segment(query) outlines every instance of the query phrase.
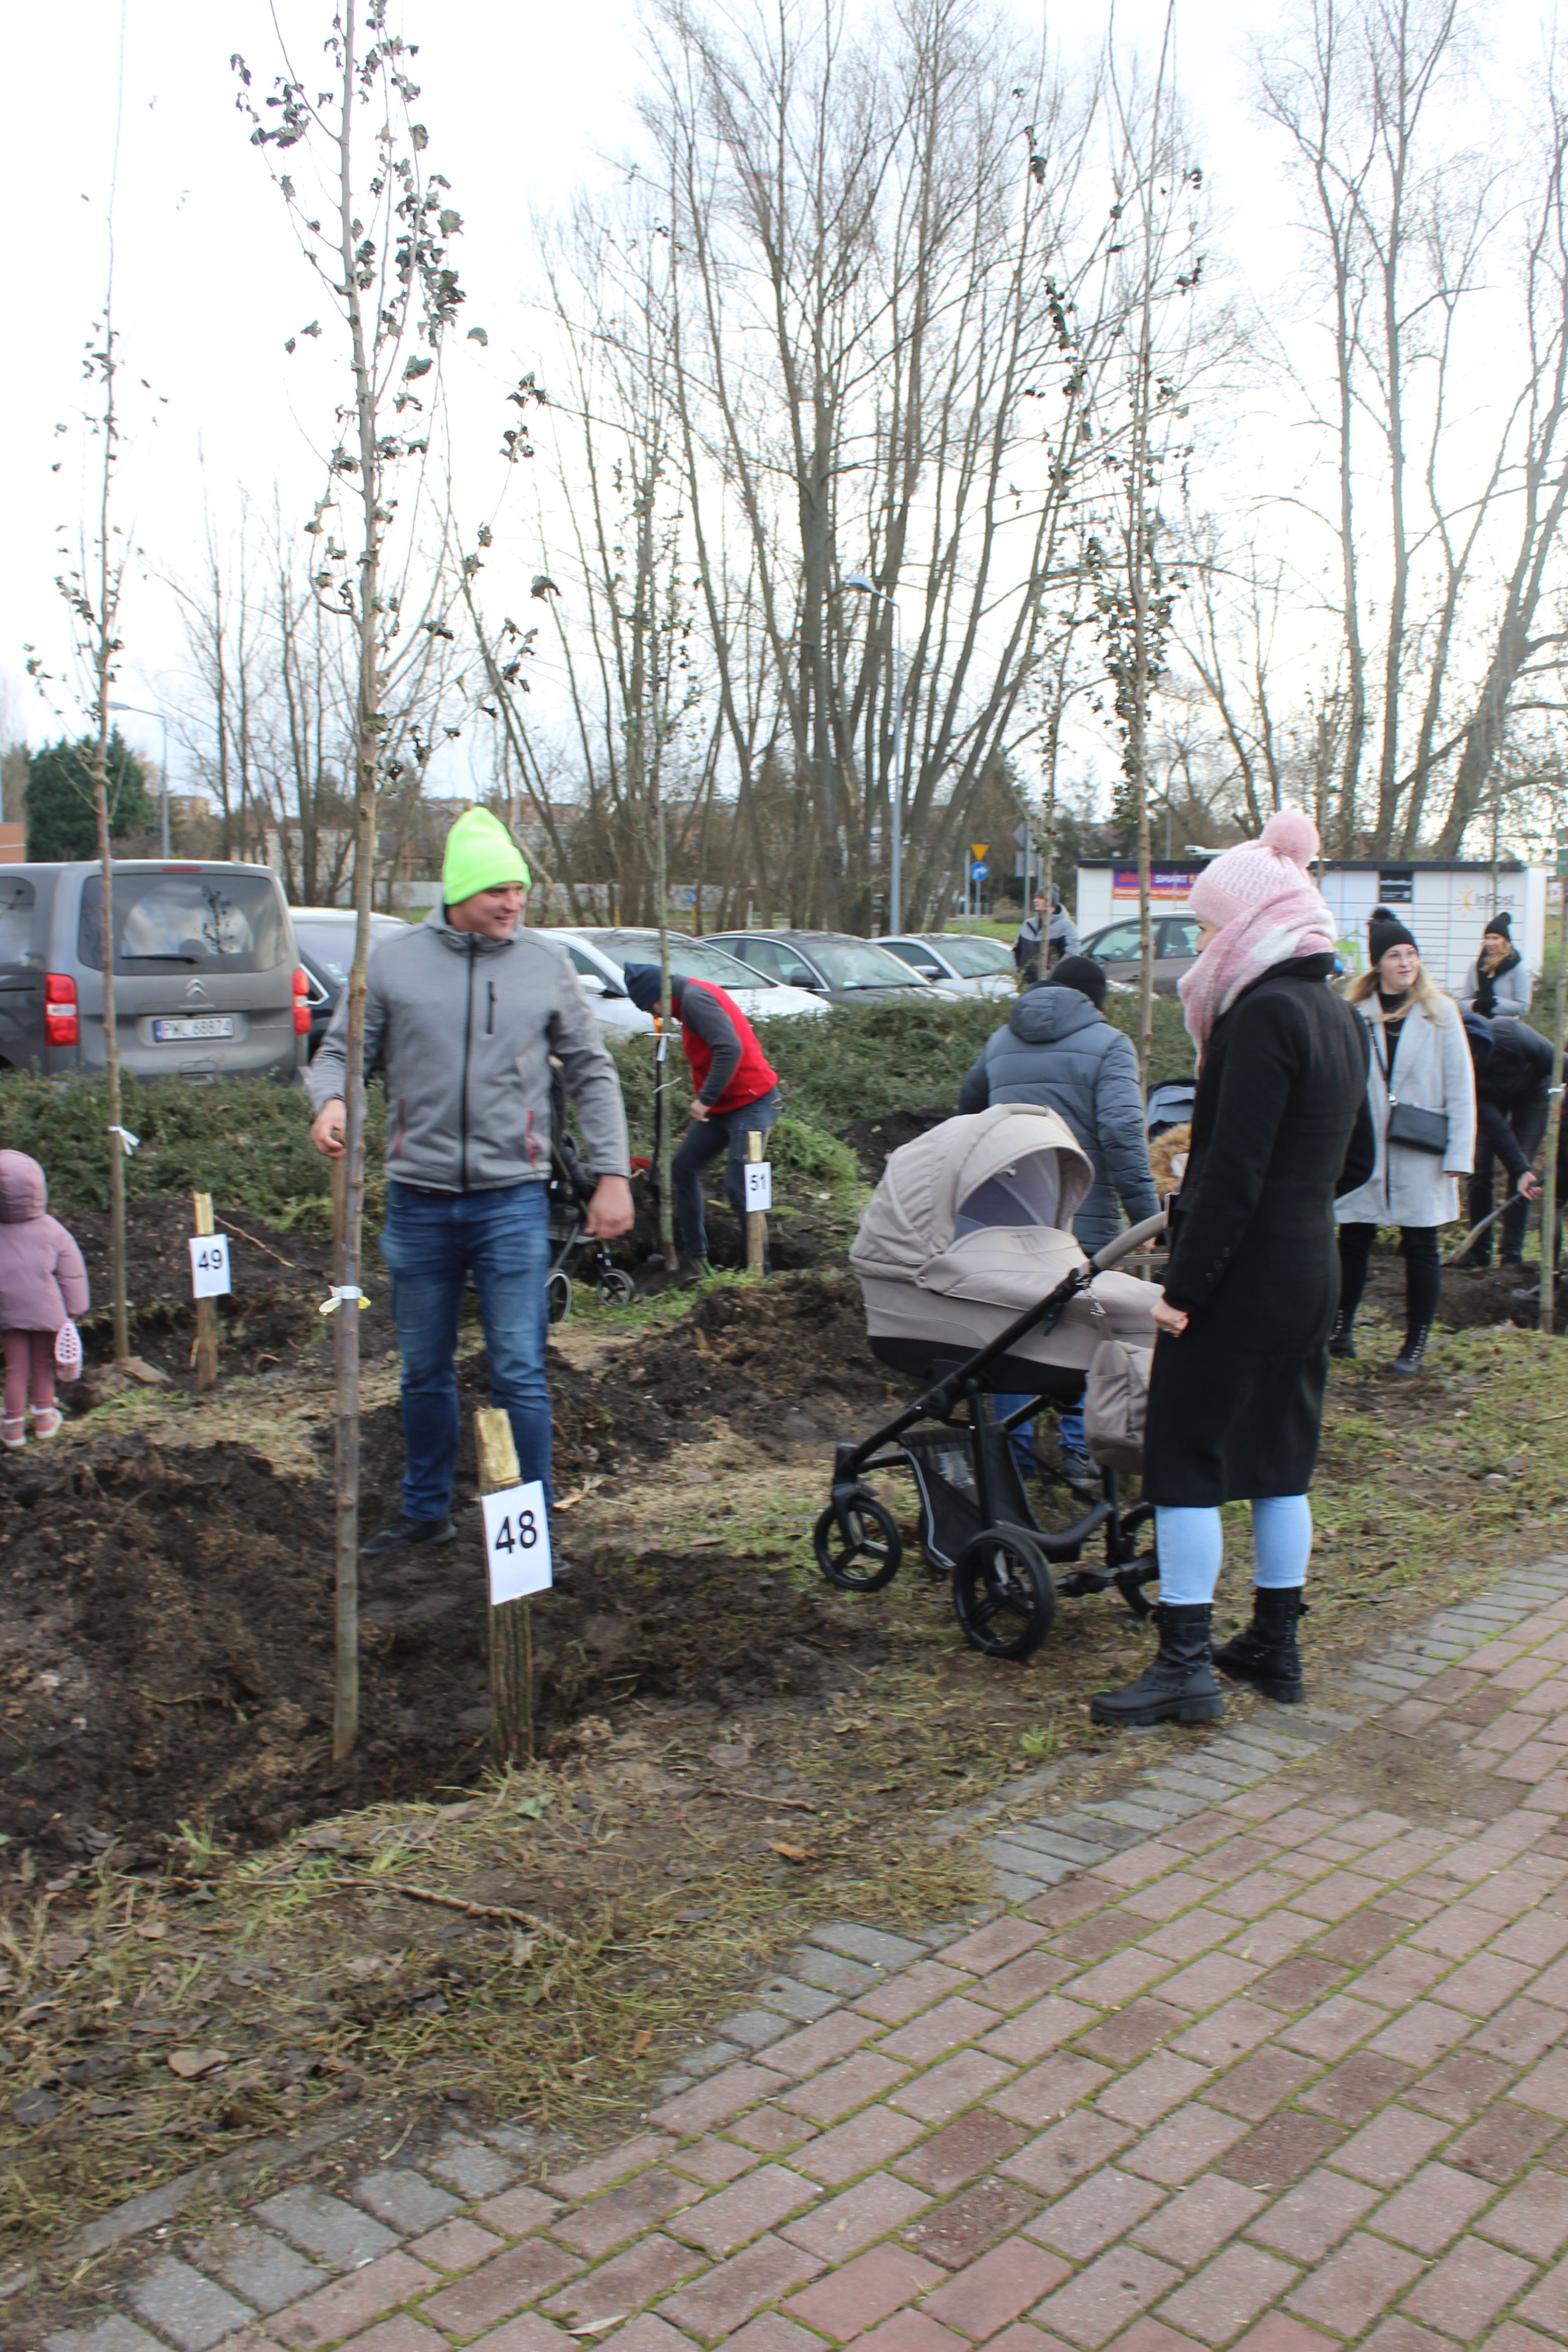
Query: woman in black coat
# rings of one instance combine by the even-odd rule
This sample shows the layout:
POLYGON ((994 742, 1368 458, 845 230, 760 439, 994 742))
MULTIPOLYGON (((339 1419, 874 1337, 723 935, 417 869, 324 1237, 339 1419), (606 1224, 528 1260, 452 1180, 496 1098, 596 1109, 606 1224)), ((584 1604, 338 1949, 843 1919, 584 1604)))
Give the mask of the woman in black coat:
POLYGON ((1327 983, 1333 969, 1330 913, 1304 868, 1318 848, 1315 827, 1300 811, 1277 812, 1259 840, 1225 853, 1199 877, 1189 903, 1205 928, 1197 961, 1182 984, 1187 1024, 1201 1055, 1189 1162, 1175 1208, 1149 1393, 1142 1492, 1155 1505, 1161 1588, 1159 1654, 1129 1689, 1094 1698, 1093 1718, 1112 1725, 1211 1719, 1224 1711, 1214 1664, 1287 1701, 1305 1695, 1295 1636, 1312 1528, 1306 1494, 1315 1466, 1339 1276, 1333 1199, 1372 1170, 1373 1148, 1366 1109, 1367 1049, 1364 1025, 1327 983), (1252 1625, 1210 1659, 1209 1633, 1222 1547, 1220 1505, 1252 1500, 1258 1580, 1252 1625))

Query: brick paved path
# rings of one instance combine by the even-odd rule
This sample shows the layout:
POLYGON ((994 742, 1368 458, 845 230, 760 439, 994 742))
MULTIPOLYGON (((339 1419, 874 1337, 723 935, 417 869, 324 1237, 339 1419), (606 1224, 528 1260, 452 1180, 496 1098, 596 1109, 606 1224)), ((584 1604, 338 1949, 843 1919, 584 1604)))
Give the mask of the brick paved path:
POLYGON ((1335 1709, 1269 1710, 1144 1777, 1133 1800, 1072 1811, 1043 1801, 1037 1825, 996 1833, 992 1850, 1005 1906, 982 1926, 914 1940, 852 1924, 824 1931, 669 2086, 641 2134, 605 2158, 533 2184, 525 2134, 450 2138, 421 2171, 388 2165, 338 2195, 285 2189, 199 2243, 170 2226, 121 2308, 83 2329, 44 2337, 46 2352, 434 2352, 714 2351, 970 2352, 1175 2352, 1192 2345, 1266 2352, 1433 2352, 1456 2344, 1517 2352, 1568 2343, 1568 1561, 1515 1573, 1334 1688, 1335 1709), (1406 1740, 1438 1794, 1406 1820, 1357 1794, 1343 1741, 1368 1722, 1406 1740))

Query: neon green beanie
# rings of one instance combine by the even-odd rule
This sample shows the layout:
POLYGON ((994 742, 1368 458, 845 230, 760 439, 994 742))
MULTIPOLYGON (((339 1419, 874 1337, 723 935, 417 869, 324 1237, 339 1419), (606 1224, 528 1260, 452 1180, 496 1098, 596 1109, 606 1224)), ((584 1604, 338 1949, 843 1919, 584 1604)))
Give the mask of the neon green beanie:
POLYGON ((506 828, 489 810, 476 806, 458 817, 447 834, 443 862, 442 884, 444 902, 451 907, 481 891, 516 884, 527 890, 532 880, 528 864, 506 828))

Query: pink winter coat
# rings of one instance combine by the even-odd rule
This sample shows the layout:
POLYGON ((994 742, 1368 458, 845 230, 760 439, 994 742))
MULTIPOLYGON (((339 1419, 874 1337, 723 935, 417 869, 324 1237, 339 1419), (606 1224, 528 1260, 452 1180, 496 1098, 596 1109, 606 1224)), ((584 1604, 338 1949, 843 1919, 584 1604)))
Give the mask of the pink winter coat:
POLYGON ((47 1189, 44 1170, 32 1157, 11 1149, 0 1150, 0 1329, 57 1332, 68 1318, 85 1315, 89 1306, 89 1280, 79 1247, 65 1227, 47 1213, 47 1189))

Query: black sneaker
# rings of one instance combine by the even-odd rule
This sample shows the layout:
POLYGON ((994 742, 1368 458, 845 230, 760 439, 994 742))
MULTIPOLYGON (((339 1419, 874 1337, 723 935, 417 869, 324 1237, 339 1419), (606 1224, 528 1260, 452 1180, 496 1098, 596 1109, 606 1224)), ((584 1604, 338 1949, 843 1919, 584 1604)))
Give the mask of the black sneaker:
POLYGON ((436 1520, 416 1520, 402 1514, 361 1546, 361 1557, 367 1559, 383 1557, 397 1549, 420 1546, 441 1546, 454 1541, 456 1530, 450 1516, 436 1520))

